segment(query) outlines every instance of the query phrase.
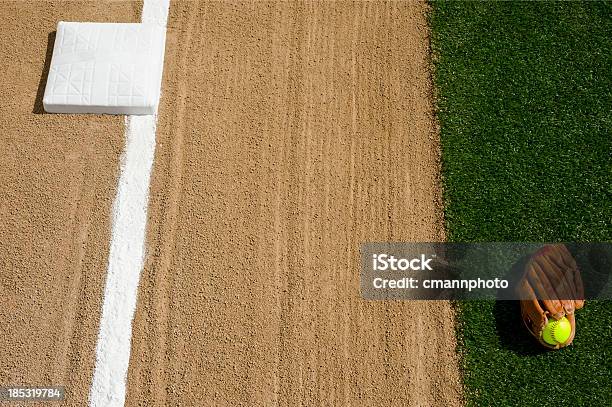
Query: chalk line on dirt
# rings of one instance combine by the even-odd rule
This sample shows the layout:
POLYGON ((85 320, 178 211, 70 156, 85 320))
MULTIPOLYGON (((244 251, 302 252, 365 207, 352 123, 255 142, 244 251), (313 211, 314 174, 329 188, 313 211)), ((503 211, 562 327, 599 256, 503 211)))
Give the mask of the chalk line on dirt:
MULTIPOLYGON (((126 116, 126 149, 122 158, 117 194, 114 204, 110 249, 107 276, 96 353, 96 361, 90 393, 89 406, 122 407, 125 403, 127 374, 130 356, 132 325, 137 299, 138 284, 143 266, 147 215, 148 193, 155 149, 155 137, 157 114, 142 116, 126 116)), ((144 0, 141 23, 166 26, 169 4, 169 0, 144 0)))

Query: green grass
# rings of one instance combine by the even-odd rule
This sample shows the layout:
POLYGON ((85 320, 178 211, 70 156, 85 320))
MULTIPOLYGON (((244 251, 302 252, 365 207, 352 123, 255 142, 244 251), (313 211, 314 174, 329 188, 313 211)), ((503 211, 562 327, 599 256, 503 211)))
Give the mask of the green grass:
MULTIPOLYGON (((570 3, 440 2, 432 3, 431 20, 438 116, 441 127, 445 212, 449 240, 457 242, 494 241, 610 241, 612 236, 612 62, 612 6, 602 2, 574 2, 570 3)), ((612 398, 612 303, 590 301, 577 315, 579 330, 573 346, 556 352, 541 351, 521 327, 516 303, 482 301, 459 303, 458 337, 468 405, 533 406, 591 406, 610 405, 612 398)))

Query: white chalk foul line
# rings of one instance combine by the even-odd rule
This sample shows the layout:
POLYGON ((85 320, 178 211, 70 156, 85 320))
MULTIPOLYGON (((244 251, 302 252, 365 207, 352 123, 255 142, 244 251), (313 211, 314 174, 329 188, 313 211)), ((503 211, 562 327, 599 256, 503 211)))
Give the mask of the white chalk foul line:
MULTIPOLYGON (((112 231, 103 306, 96 351, 96 362, 88 404, 93 407, 118 407, 124 405, 126 393, 126 384, 131 348, 132 323, 136 306, 139 281, 144 259, 149 184, 154 157, 157 114, 145 116, 126 116, 126 149, 122 158, 120 175, 117 194, 113 207, 112 231)), ((142 23, 166 26, 169 4, 169 0, 144 0, 142 23)))

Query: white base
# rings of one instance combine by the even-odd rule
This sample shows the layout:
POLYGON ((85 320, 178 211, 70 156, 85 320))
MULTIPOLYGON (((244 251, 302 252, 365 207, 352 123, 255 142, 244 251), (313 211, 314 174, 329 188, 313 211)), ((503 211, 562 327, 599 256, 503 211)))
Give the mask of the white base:
POLYGON ((128 23, 93 23, 59 22, 43 102, 44 110, 50 113, 83 113, 108 114, 146 115, 155 113, 159 100, 162 74, 165 37, 165 29, 154 24, 128 23))

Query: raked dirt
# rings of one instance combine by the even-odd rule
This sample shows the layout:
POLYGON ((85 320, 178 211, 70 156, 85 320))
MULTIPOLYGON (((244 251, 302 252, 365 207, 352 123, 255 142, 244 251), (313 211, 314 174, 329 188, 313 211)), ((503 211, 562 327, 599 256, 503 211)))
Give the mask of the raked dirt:
POLYGON ((341 406, 455 406, 462 401, 454 337, 454 315, 448 302, 374 302, 362 300, 359 290, 359 244, 369 241, 438 241, 444 239, 439 180, 438 141, 433 114, 425 4, 410 2, 275 2, 171 1, 162 101, 150 201, 146 265, 142 275, 133 334, 127 401, 128 406, 336 405, 341 406))
POLYGON ((96 21, 139 22, 142 2, 50 1, 0 1, 0 13, 3 23, 0 29, 0 179, 0 386, 19 386, 64 385, 67 391, 65 403, 44 403, 56 405, 85 406, 87 402, 95 358, 95 349, 109 249, 111 207, 116 191, 120 156, 124 147, 124 117, 42 114, 42 95, 46 78, 45 60, 50 58, 53 36, 49 45, 49 35, 55 32, 58 21, 96 21))

